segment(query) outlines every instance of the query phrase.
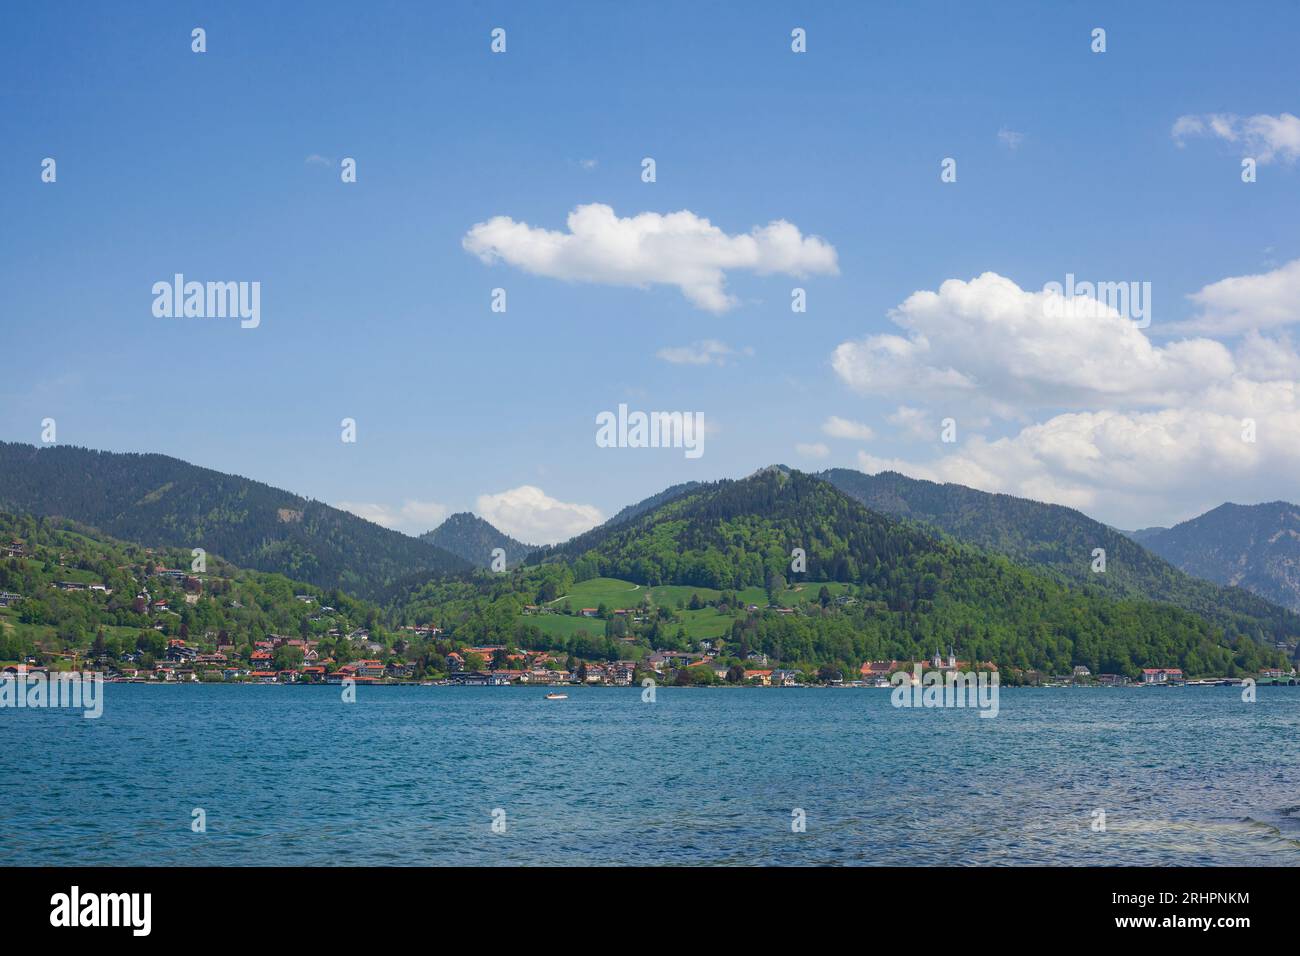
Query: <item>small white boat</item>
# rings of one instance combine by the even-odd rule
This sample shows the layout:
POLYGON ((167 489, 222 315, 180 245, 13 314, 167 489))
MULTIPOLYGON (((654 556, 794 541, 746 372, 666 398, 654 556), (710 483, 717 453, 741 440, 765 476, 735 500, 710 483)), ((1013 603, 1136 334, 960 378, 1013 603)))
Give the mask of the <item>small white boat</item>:
POLYGON ((568 699, 568 695, 561 693, 549 693, 545 695, 545 700, 561 700, 568 699))

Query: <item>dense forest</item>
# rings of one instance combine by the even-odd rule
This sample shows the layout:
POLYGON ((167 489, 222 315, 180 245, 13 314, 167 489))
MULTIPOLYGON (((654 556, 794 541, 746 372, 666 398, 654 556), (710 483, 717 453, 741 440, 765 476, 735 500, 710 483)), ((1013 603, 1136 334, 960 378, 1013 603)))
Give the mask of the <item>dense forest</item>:
POLYGON ((339 636, 358 628, 382 628, 383 611, 338 589, 325 590, 275 574, 241 569, 214 555, 205 555, 205 571, 191 574, 192 559, 190 550, 154 549, 115 540, 70 521, 0 514, 0 543, 21 542, 22 556, 0 557, 0 591, 23 596, 0 614, 0 660, 14 661, 45 652, 80 651, 116 660, 139 650, 159 659, 170 639, 178 639, 206 649, 231 644, 246 661, 252 645, 274 634, 323 640, 331 652, 339 636), (164 571, 183 572, 169 577, 164 571))
MULTIPOLYGON (((644 586, 683 585, 723 592, 710 603, 732 618, 725 642, 740 658, 755 650, 784 662, 850 668, 867 659, 916 659, 952 645, 963 658, 1060 673, 1081 664, 1096 672, 1134 674, 1141 666, 1181 666, 1190 673, 1235 675, 1286 661, 1273 642, 1297 637, 1300 627, 1288 630, 1285 616, 1226 615, 1218 622, 1170 604, 1112 594, 1102 588, 1071 586, 1052 575, 872 512, 812 476, 770 468, 748 479, 701 486, 616 528, 604 528, 547 553, 545 563, 477 584, 432 582, 405 598, 403 613, 440 624, 472 641, 510 641, 522 647, 541 646, 551 638, 520 612, 524 606, 554 602, 576 584, 597 577, 622 578, 644 586), (794 582, 842 582, 848 602, 823 600, 788 609, 748 606, 731 592, 759 588, 771 599, 794 582), (806 551, 806 572, 791 571, 791 551, 797 547, 806 551)), ((651 647, 680 646, 685 636, 660 609, 644 627, 651 647)), ((587 640, 613 638, 618 621, 586 635, 587 640)), ((611 654, 620 648, 601 644, 611 654)))
POLYGON ((1300 611, 1300 508, 1288 502, 1280 501, 1254 505, 1225 504, 1206 513, 1169 529, 1152 528, 1133 534, 1142 545, 1188 573, 1207 580, 1242 588, 1294 611, 1300 611))
POLYGON ((1300 615, 1242 588, 1216 585, 1208 573, 1195 578, 1122 533, 1070 508, 972 489, 964 486, 923 481, 889 471, 870 476, 848 469, 832 469, 818 476, 874 511, 910 521, 1047 573, 1072 586, 1097 589, 1116 597, 1143 598, 1172 604, 1206 617, 1232 631, 1279 639, 1300 633, 1300 615), (1098 547, 1106 552, 1106 572, 1092 571, 1092 552, 1098 547))
MULTIPOLYGON (((1075 666, 1133 677, 1143 666, 1179 666, 1191 676, 1238 676, 1289 663, 1279 644, 1295 647, 1300 618, 1252 596, 1195 581, 1131 543, 1113 548, 1104 575, 1070 572, 1076 548, 1087 562, 1095 531, 1067 515, 1024 512, 1022 528, 982 547, 921 519, 943 511, 919 509, 903 520, 872 510, 818 477, 782 468, 768 468, 746 479, 685 486, 559 547, 544 549, 501 573, 472 569, 457 559, 453 573, 401 570, 401 549, 365 521, 353 545, 351 523, 314 525, 334 552, 313 539, 311 555, 331 555, 339 564, 328 580, 360 580, 367 554, 388 555, 391 577, 372 578, 371 599, 347 587, 245 566, 213 547, 203 575, 159 572, 189 568, 191 538, 174 547, 156 543, 182 527, 202 529, 201 541, 229 539, 261 560, 279 552, 285 565, 321 570, 326 564, 288 560, 294 538, 250 546, 268 508, 286 493, 211 472, 186 484, 170 458, 108 456, 105 473, 92 481, 65 474, 46 500, 99 515, 142 536, 130 542, 67 518, 0 515, 0 543, 19 542, 19 553, 0 559, 0 590, 18 597, 0 611, 0 660, 77 651, 108 659, 158 651, 176 637, 205 650, 227 645, 244 660, 270 635, 294 635, 319 645, 334 665, 364 654, 411 664, 419 677, 445 674, 451 652, 499 645, 499 665, 517 650, 548 651, 567 663, 643 660, 655 652, 710 653, 710 659, 739 669, 755 656, 809 674, 853 676, 865 660, 918 660, 951 647, 962 661, 994 663, 1013 682, 1021 672, 1068 673, 1075 666), (157 508, 168 535, 148 533, 141 522, 157 508), (1053 527, 1068 541, 1055 551, 1039 543, 1053 527), (69 582, 98 583, 99 590, 63 588, 69 582), (215 510, 201 514, 190 490, 215 510)), ((464 540, 497 541, 491 526, 473 519, 464 540)), ((3 486, 6 496, 39 497, 31 483, 3 486)), ((965 520, 975 528, 994 520, 974 506, 965 520)), ((439 550, 398 535, 413 547, 439 550)))
POLYGON ((38 449, 29 445, 0 442, 0 510, 68 518, 94 527, 117 538, 154 546, 206 549, 246 568, 275 572, 325 588, 340 588, 362 596, 378 596, 386 586, 417 573, 437 573, 467 569, 466 561, 434 545, 379 526, 347 512, 254 481, 198 467, 161 455, 120 454, 63 446, 38 449))
POLYGON ((536 550, 535 546, 523 543, 505 534, 483 519, 469 512, 462 512, 450 516, 435 529, 420 536, 424 540, 461 558, 475 567, 486 568, 490 566, 493 552, 498 548, 503 551, 506 564, 510 567, 520 563, 532 552, 536 550))

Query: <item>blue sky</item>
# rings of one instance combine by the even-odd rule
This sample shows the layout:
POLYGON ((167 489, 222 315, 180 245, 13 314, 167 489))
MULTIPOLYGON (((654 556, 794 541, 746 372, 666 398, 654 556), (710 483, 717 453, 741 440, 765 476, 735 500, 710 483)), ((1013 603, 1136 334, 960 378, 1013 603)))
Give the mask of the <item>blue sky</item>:
POLYGON ((1293 497, 1297 466, 1293 281, 1300 184, 1288 120, 1299 108, 1295 5, 975 3, 553 4, 52 4, 6 5, 0 35, 0 274, 6 294, 0 438, 39 442, 42 418, 56 419, 59 443, 166 454, 261 480, 419 532, 445 511, 475 509, 533 541, 562 536, 676 481, 736 477, 778 460, 799 467, 882 467, 1069 503, 1122 527, 1179 521, 1224 501, 1293 497), (535 274, 499 255, 490 265, 461 246, 472 227, 498 216, 560 232, 574 208, 607 204, 618 218, 686 210, 732 237, 781 219, 834 248, 837 275, 725 270, 730 309, 703 309, 670 282, 637 286, 535 274), (1154 321, 1142 332, 1119 320, 1099 331, 1005 320, 1068 272, 1090 280, 1151 282, 1154 321), (153 317, 151 286, 179 271, 189 279, 261 281, 261 324, 153 317), (626 401, 632 409, 704 412, 706 453, 692 461, 678 449, 596 448, 594 416, 626 401), (698 353, 711 340, 732 350, 708 365, 659 357, 698 353), (1260 432, 1249 446, 1227 435, 1249 416, 1260 432), (1240 160, 1259 153, 1258 182, 1241 182, 1240 160), (808 312, 790 312, 791 287, 807 289, 808 312), (507 29, 507 53, 489 52, 492 28, 507 29), (341 158, 356 158, 358 182, 340 182, 341 158), (489 311, 492 288, 507 289, 507 313, 489 311), (958 442, 938 441, 943 417, 956 419, 958 442), (357 420, 357 443, 339 441, 342 418, 357 420), (193 27, 207 29, 207 53, 190 52, 193 27), (790 51, 792 28, 807 29, 807 53, 790 51), (57 183, 40 181, 42 158, 57 159, 57 183), (957 159, 957 183, 939 181, 944 157, 957 159), (1106 53, 1090 51, 1092 28, 1106 29, 1106 53), (656 159, 657 182, 641 182, 644 156, 656 159), (1231 276, 1248 281, 1187 298, 1231 276), (832 415, 862 427, 825 427, 832 415))

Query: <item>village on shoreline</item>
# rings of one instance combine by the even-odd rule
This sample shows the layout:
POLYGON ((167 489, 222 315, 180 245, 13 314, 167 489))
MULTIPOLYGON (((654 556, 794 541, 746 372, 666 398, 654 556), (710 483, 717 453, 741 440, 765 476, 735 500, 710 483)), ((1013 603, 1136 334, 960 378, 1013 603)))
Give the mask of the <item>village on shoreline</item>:
MULTIPOLYGON (((722 660, 710 645, 699 651, 658 651, 639 661, 594 662, 569 660, 562 662, 547 651, 509 649, 506 645, 463 646, 445 655, 449 671, 446 675, 416 675, 414 663, 396 658, 360 658, 342 664, 320 654, 317 641, 276 635, 256 643, 248 661, 243 661, 232 644, 204 653, 179 638, 169 639, 164 659, 148 664, 130 660, 69 661, 70 667, 49 667, 32 658, 0 668, 0 678, 72 672, 101 675, 104 682, 160 685, 223 684, 298 686, 324 685, 501 687, 506 686, 575 687, 629 687, 647 685, 698 687, 894 688, 901 683, 919 685, 923 674, 990 674, 996 682, 1009 675, 992 662, 971 663, 957 660, 952 652, 922 661, 884 660, 863 662, 855 678, 822 667, 818 672, 768 666, 768 655, 752 651, 744 662, 722 660), (301 660, 301 664, 279 667, 287 660, 301 660)), ((1300 686, 1296 670, 1267 669, 1252 677, 1215 677, 1188 680, 1180 668, 1144 668, 1138 681, 1118 674, 1092 674, 1087 666, 1075 666, 1071 674, 1051 675, 1032 670, 1011 670, 1008 686, 1099 688, 1203 686, 1241 686, 1247 679, 1263 685, 1300 686)), ((376 654, 386 649, 362 630, 348 636, 376 654)), ((437 628, 409 628, 413 631, 433 631, 437 628)))
MULTIPOLYGON (((1163 687, 1256 684, 1297 685, 1295 666, 1189 679, 1179 666, 1144 667, 1124 673, 1095 673, 1081 663, 1062 673, 1010 667, 991 661, 959 661, 952 647, 924 659, 880 659, 819 665, 776 659, 741 640, 687 634, 682 626, 671 641, 656 640, 653 617, 702 614, 726 598, 681 594, 676 605, 653 614, 647 600, 637 607, 555 607, 525 603, 520 620, 573 617, 606 634, 603 640, 578 640, 559 650, 552 644, 470 643, 432 623, 384 627, 377 613, 340 593, 287 588, 289 582, 225 575, 215 577, 161 562, 151 548, 138 552, 139 564, 74 563, 62 549, 33 549, 16 537, 0 549, 9 581, 27 580, 27 595, 0 589, 0 629, 38 628, 49 602, 58 601, 70 612, 99 611, 116 617, 116 624, 68 632, 67 642, 36 639, 22 651, 11 639, 9 656, 0 656, 0 677, 80 672, 109 682, 160 685, 199 684, 429 686, 643 687, 648 686, 821 688, 886 688, 922 682, 923 674, 982 676, 1004 687, 1163 687), (298 634, 227 625, 267 612, 296 627, 298 634)), ((793 606, 747 603, 745 614, 789 619, 799 614, 793 606)), ((856 598, 821 587, 817 607, 851 607, 856 598)))

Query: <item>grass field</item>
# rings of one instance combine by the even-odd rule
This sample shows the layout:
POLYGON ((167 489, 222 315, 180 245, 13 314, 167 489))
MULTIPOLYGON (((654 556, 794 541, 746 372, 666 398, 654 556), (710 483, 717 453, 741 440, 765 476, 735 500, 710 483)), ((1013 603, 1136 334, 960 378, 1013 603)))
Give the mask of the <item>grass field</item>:
POLYGON ((59 567, 55 573, 57 580, 84 584, 101 583, 101 578, 93 572, 77 568, 59 567))
POLYGON ((630 582, 611 578, 593 578, 574 585, 570 592, 550 604, 554 607, 563 606, 567 601, 575 613, 580 609, 586 607, 597 608, 603 603, 610 609, 636 607, 644 597, 646 590, 637 586, 630 582))
POLYGON ((711 607, 695 611, 685 610, 679 612, 683 620, 682 624, 689 638, 693 640, 718 638, 730 633, 735 616, 719 614, 716 609, 711 607))
MULTIPOLYGON (((619 608, 636 608, 647 596, 655 606, 676 607, 679 600, 686 606, 695 594, 703 601, 716 600, 723 592, 711 588, 680 585, 663 585, 651 587, 640 587, 629 581, 612 578, 594 578, 574 585, 570 592, 559 599, 551 602, 551 607, 561 607, 567 602, 575 612, 584 607, 598 608, 602 603, 611 610, 619 608)), ((810 582, 805 584, 797 584, 777 595, 778 602, 786 606, 818 600, 822 582, 810 582)), ((768 602, 766 590, 752 586, 736 593, 741 602, 765 607, 768 602)), ((825 583, 833 598, 843 593, 852 586, 840 583, 825 583)))
MULTIPOLYGON (((667 607, 679 613, 682 626, 691 640, 710 639, 724 636, 730 632, 734 616, 720 614, 712 606, 691 611, 688 606, 693 595, 703 601, 717 600, 722 592, 711 588, 676 585, 640 587, 629 581, 612 578, 595 578, 575 584, 570 592, 550 604, 557 609, 568 603, 574 615, 546 614, 520 617, 521 621, 535 625, 545 633, 557 637, 570 637, 584 630, 594 636, 604 633, 604 621, 577 616, 577 611, 584 607, 597 608, 603 604, 610 610, 625 608, 636 609, 647 597, 654 607, 667 607), (684 607, 677 611, 679 600, 684 607)), ((777 602, 784 607, 817 601, 823 583, 811 582, 794 586, 776 595, 777 602)), ((768 598, 765 589, 753 587, 736 593, 742 605, 768 606, 768 598)), ((827 590, 835 597, 851 589, 851 585, 840 583, 826 583, 827 590)))
POLYGON ((520 616, 520 621, 537 627, 548 636, 568 638, 584 631, 591 636, 603 636, 606 624, 603 620, 556 614, 538 614, 540 615, 520 616))
MULTIPOLYGON (((808 582, 810 583, 799 585, 778 594, 778 602, 785 606, 792 606, 799 603, 816 602, 821 589, 825 585, 833 599, 849 590, 851 585, 839 583, 808 582)), ((761 606, 764 601, 753 601, 761 606)))
POLYGON ((2 608, 0 612, 0 630, 31 641, 39 641, 53 639, 56 633, 55 628, 48 625, 25 624, 20 621, 15 608, 2 608))

